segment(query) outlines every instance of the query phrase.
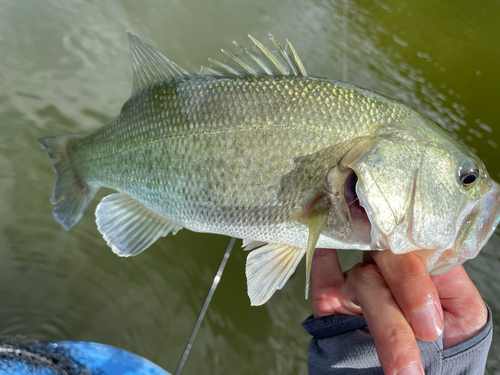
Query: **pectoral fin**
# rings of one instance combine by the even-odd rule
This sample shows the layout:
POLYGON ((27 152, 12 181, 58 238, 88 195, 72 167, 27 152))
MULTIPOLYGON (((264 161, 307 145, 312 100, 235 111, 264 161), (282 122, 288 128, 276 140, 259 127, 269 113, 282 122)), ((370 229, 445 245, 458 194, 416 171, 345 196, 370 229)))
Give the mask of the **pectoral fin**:
POLYGON ((171 232, 174 234, 183 227, 151 211, 132 198, 125 194, 118 193, 107 196, 101 201, 96 210, 96 221, 99 230, 102 234, 107 243, 117 255, 124 257, 133 256, 138 254, 147 248, 159 238, 166 235, 171 232))
POLYGON ((281 289, 295 270, 305 251, 300 248, 286 245, 276 244, 267 244, 267 245, 251 252, 247 257, 246 270, 248 293, 251 301, 251 305, 256 306, 264 304, 274 293, 277 289, 281 289))
POLYGON ((308 299, 308 294, 310 279, 310 273, 312 261, 312 257, 315 249, 316 244, 323 229, 327 221, 329 214, 329 207, 325 206, 318 209, 314 207, 309 211, 308 218, 308 225, 309 231, 308 240, 306 248, 306 277, 305 298, 308 299))

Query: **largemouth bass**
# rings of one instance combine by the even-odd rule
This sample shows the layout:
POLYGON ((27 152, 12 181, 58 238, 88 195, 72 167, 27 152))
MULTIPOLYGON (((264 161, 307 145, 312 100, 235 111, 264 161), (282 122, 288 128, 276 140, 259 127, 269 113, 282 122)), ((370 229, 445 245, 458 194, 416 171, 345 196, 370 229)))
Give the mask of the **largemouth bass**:
POLYGON ((135 36, 129 34, 133 63, 133 93, 117 117, 108 124, 85 136, 43 137, 39 142, 53 160, 57 178, 52 197, 54 218, 67 230, 77 223, 100 186, 119 191, 102 199, 96 210, 96 222, 108 245, 120 256, 138 255, 160 237, 184 228, 199 232, 217 233, 244 239, 245 249, 254 249, 247 258, 246 272, 251 303, 257 306, 267 301, 277 289, 281 289, 306 253, 306 298, 311 258, 315 247, 366 250, 390 250, 398 255, 415 250, 431 273, 441 273, 476 256, 493 232, 500 219, 499 187, 489 176, 481 160, 434 123, 402 103, 368 90, 335 80, 308 76, 294 48, 288 41, 284 47, 271 37, 274 47, 270 50, 253 38, 254 48, 248 49, 237 44, 241 54, 235 55, 223 50, 228 58, 223 62, 212 60, 210 66, 194 74, 189 73, 135 36))

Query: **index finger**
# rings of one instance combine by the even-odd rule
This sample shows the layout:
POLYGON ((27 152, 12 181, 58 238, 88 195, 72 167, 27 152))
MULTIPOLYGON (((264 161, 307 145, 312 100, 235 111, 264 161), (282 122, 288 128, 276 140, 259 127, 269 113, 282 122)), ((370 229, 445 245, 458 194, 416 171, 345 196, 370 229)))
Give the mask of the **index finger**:
POLYGON ((416 255, 412 253, 402 254, 394 254, 390 251, 374 251, 363 254, 365 260, 373 259, 379 268, 395 300, 411 326, 414 332, 416 337, 424 341, 434 341, 443 333, 443 316, 439 297, 436 288, 429 275, 425 267, 416 255))
POLYGON ((424 374, 419 349, 412 329, 395 300, 378 266, 371 263, 360 263, 347 272, 347 290, 360 304, 367 324, 374 341, 377 352, 384 374, 395 375, 407 375, 424 374))

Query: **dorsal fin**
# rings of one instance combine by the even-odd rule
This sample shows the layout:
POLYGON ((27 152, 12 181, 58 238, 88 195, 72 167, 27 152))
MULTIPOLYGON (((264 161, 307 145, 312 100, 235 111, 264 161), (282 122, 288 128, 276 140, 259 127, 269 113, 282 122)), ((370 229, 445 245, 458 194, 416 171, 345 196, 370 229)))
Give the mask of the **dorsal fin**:
POLYGON ((187 76, 192 75, 177 65, 151 46, 145 43, 136 36, 128 32, 127 34, 129 39, 132 57, 133 67, 133 94, 142 89, 169 78, 187 76))
POLYGON ((235 55, 222 49, 222 52, 229 57, 222 62, 216 60, 208 59, 211 63, 209 67, 202 67, 198 74, 203 75, 284 75, 307 76, 306 71, 292 44, 286 39, 285 49, 281 45, 271 34, 269 38, 273 43, 276 48, 270 50, 253 37, 249 35, 254 44, 253 48, 247 49, 236 42, 232 42, 241 50, 240 54, 235 55))
MULTIPOLYGON (((285 49, 272 35, 268 36, 276 48, 270 50, 256 39, 249 35, 254 44, 252 48, 248 49, 234 42, 241 52, 235 55, 222 49, 222 51, 228 58, 222 62, 214 59, 208 59, 211 63, 208 68, 202 66, 199 75, 215 75, 219 76, 234 75, 284 75, 307 76, 306 71, 292 44, 286 39, 285 49)), ((128 32, 133 64, 133 94, 154 84, 169 78, 190 76, 191 74, 166 57, 154 48, 142 41, 136 36, 128 32)))

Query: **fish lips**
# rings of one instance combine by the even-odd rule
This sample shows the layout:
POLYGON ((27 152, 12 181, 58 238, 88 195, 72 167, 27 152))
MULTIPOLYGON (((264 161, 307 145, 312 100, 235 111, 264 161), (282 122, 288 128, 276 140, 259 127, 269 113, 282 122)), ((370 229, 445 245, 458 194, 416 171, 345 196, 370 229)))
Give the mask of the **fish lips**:
POLYGON ((443 251, 438 252, 427 259, 427 265, 431 275, 441 274, 477 256, 479 252, 493 234, 500 220, 500 185, 493 181, 493 185, 489 192, 475 203, 463 220, 458 224, 455 240, 443 251))
POLYGON ((413 241, 408 230, 408 222, 406 221, 395 227, 391 233, 387 235, 382 233, 375 223, 374 213, 362 185, 357 182, 356 191, 359 203, 364 209, 371 224, 371 249, 384 250, 388 249, 397 254, 412 252, 418 256, 431 275, 441 274, 455 267, 476 256, 492 235, 500 221, 500 185, 493 181, 492 187, 488 193, 478 200, 469 202, 464 209, 461 216, 458 220, 454 239, 449 245, 442 248, 424 249, 413 241))

